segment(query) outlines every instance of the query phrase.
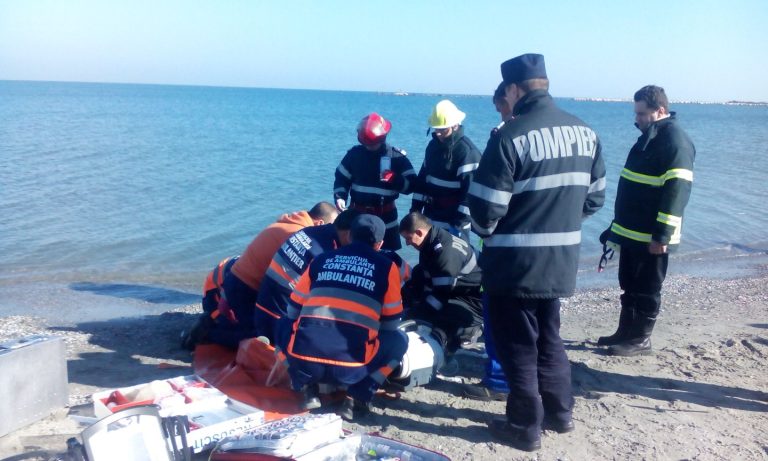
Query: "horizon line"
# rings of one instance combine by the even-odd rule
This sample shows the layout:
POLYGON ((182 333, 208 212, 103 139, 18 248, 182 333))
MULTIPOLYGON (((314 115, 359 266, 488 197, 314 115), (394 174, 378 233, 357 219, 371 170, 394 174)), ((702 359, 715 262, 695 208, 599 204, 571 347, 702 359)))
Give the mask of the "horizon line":
MULTIPOLYGON (((412 92, 400 90, 395 91, 373 90, 330 89, 308 88, 293 88, 279 87, 227 85, 176 83, 119 82, 68 80, 28 80, 0 78, 0 82, 60 83, 81 84, 126 85, 161 86, 190 87, 236 89, 255 89, 301 91, 347 92, 388 94, 406 97, 411 95, 428 96, 438 96, 442 95, 466 97, 489 97, 493 94, 456 93, 442 92, 412 92)), ((768 105, 768 101, 726 100, 671 100, 670 103, 681 104, 713 104, 736 105, 754 105, 759 106, 768 105)), ((632 103, 633 99, 628 98, 593 97, 571 96, 552 96, 561 99, 570 99, 575 101, 632 103)))

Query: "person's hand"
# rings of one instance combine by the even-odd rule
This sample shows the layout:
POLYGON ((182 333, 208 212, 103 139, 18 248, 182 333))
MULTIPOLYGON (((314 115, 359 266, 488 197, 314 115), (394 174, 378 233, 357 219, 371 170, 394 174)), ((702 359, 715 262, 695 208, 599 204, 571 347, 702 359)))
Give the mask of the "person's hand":
POLYGON ((233 310, 224 297, 222 297, 219 301, 217 308, 220 316, 222 316, 234 324, 238 323, 238 320, 233 310))
POLYGON ((668 246, 666 245, 653 240, 652 239, 648 246, 648 249, 650 253, 655 255, 659 255, 667 253, 668 249, 668 246))
POLYGON ((339 212, 346 210, 346 203, 344 199, 338 198, 335 202, 336 207, 339 212))

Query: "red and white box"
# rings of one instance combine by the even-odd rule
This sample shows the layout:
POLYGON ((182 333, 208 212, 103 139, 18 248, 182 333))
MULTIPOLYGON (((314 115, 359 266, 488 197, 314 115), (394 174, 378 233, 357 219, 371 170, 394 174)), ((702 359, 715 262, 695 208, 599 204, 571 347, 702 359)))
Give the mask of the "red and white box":
POLYGON ((179 415, 186 415, 190 424, 190 431, 187 435, 188 443, 196 453, 212 448, 222 439, 242 433, 264 424, 264 412, 247 404, 231 399, 196 375, 191 375, 94 393, 93 397, 94 413, 96 417, 103 418, 123 409, 135 406, 156 404, 160 407, 160 415, 164 417, 179 415))

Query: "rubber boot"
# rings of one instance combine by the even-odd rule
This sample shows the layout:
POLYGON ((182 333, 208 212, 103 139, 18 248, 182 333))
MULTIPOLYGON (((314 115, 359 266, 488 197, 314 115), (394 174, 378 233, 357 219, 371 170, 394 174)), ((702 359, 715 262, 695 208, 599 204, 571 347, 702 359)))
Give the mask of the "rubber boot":
POLYGON ((597 346, 611 346, 621 343, 626 338, 633 321, 634 315, 634 300, 632 295, 628 294, 621 294, 621 308, 618 327, 615 333, 609 336, 602 336, 598 338, 597 346))
POLYGON ((630 338, 620 343, 609 348, 609 354, 617 356, 627 356, 648 355, 652 354, 651 336, 656 320, 656 315, 650 315, 640 312, 636 312, 634 321, 630 330, 630 338))

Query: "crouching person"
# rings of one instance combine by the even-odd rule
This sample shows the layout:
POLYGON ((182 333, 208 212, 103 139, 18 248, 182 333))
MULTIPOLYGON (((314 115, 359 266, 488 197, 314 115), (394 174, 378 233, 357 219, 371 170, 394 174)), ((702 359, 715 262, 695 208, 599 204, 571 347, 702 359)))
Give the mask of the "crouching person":
POLYGON ((364 214, 354 219, 351 226, 351 244, 325 253, 315 258, 300 278, 291 296, 286 316, 277 323, 277 343, 286 358, 293 389, 304 393, 304 406, 307 410, 321 407, 318 395, 318 383, 347 387, 347 395, 338 410, 339 415, 347 421, 369 414, 372 396, 386 378, 399 364, 407 348, 407 338, 397 327, 403 310, 400 292, 400 276, 398 267, 393 261, 378 252, 384 240, 385 228, 384 222, 376 216, 364 214))
MULTIPOLYGON (((446 369, 458 368, 458 364, 451 358, 464 342, 474 342, 481 335, 483 319, 480 287, 481 283, 481 271, 478 265, 475 249, 465 240, 454 235, 444 229, 434 226, 429 218, 418 212, 411 212, 403 218, 399 226, 400 234, 409 246, 414 247, 419 253, 419 261, 413 272, 413 277, 404 289, 408 311, 405 317, 430 323, 441 341, 446 353, 446 369)), ((453 374, 447 370, 442 370, 441 374, 453 374)))

